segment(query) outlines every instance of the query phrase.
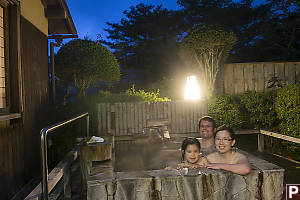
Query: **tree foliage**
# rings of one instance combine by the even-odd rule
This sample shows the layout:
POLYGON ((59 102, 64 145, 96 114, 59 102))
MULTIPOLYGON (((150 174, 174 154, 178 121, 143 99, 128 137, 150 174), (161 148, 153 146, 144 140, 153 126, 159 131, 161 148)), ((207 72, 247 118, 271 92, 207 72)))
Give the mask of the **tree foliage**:
POLYGON ((188 30, 192 29, 194 25, 215 25, 225 27, 236 35, 237 41, 232 50, 227 60, 229 62, 247 62, 270 61, 282 60, 287 61, 300 59, 300 3, 296 0, 267 0, 263 2, 252 0, 243 0, 239 1, 227 0, 177 0, 182 9, 176 11, 168 10, 159 6, 139 4, 124 11, 124 16, 119 23, 107 23, 108 27, 106 31, 108 34, 107 40, 100 41, 108 45, 114 52, 121 64, 122 68, 135 68, 144 69, 145 72, 150 72, 144 77, 151 77, 152 82, 163 78, 161 77, 175 78, 170 76, 171 72, 178 70, 185 71, 184 66, 178 55, 179 43, 183 38, 188 30))
POLYGON ((86 39, 76 39, 72 40, 61 47, 55 56, 56 70, 57 74, 59 78, 68 82, 73 81, 79 89, 79 95, 84 96, 86 88, 97 82, 105 81, 106 82, 114 81, 118 81, 120 77, 120 72, 118 62, 114 55, 104 46, 97 42, 86 39))
POLYGON ((130 7, 130 9, 123 12, 124 16, 119 23, 107 23, 108 27, 105 30, 109 35, 106 40, 101 40, 101 42, 107 45, 111 48, 115 50, 114 52, 121 64, 122 68, 138 68, 148 72, 151 70, 151 75, 153 78, 158 74, 168 73, 168 65, 174 61, 177 57, 178 44, 177 42, 178 36, 184 29, 181 27, 183 18, 178 12, 165 9, 161 6, 145 5, 141 3, 139 5, 130 7))
POLYGON ((237 43, 234 48, 230 57, 230 62, 244 62, 263 61, 286 60, 292 60, 299 59, 300 51, 300 41, 299 37, 300 33, 300 3, 296 0, 268 0, 264 2, 260 2, 252 0, 233 1, 231 0, 178 0, 178 3, 183 7, 182 11, 190 28, 195 24, 209 24, 222 25, 227 27, 234 32, 238 39, 237 43))
POLYGON ((208 91, 208 95, 211 95, 213 91, 216 78, 221 66, 224 62, 228 56, 232 48, 236 41, 234 33, 227 31, 220 27, 216 26, 200 25, 202 26, 195 26, 184 38, 181 44, 181 48, 185 55, 190 55, 191 59, 195 60, 197 64, 197 67, 203 75, 203 77, 206 83, 208 91))
POLYGON ((280 126, 280 131, 284 134, 299 137, 300 135, 300 85, 298 84, 291 84, 286 86, 279 89, 278 90, 277 95, 275 99, 275 109, 278 117, 281 121, 280 126))

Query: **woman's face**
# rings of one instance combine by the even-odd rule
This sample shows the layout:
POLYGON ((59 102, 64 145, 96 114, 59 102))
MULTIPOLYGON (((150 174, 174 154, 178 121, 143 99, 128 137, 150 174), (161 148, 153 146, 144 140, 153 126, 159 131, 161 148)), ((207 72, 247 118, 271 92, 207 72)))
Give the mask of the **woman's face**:
POLYGON ((215 139, 215 143, 217 150, 221 153, 226 153, 230 151, 231 151, 231 147, 235 144, 235 140, 233 140, 230 136, 229 132, 225 130, 217 132, 215 139))
POLYGON ((187 162, 193 164, 197 162, 199 160, 200 156, 200 151, 197 145, 195 144, 189 144, 191 145, 187 145, 187 147, 185 151, 185 158, 187 162))

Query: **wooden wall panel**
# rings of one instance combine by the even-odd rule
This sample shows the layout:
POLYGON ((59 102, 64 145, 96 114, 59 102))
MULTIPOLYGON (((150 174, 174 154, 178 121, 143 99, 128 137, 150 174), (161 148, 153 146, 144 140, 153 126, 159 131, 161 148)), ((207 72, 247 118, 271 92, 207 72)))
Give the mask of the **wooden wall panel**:
POLYGON ((48 56, 48 41, 47 36, 42 33, 22 16, 19 21, 20 33, 20 37, 16 43, 15 47, 19 45, 21 52, 21 57, 15 52, 14 58, 19 59, 13 65, 18 66, 15 68, 16 78, 12 82, 12 87, 18 87, 13 96, 19 100, 14 102, 12 111, 18 112, 22 109, 22 119, 9 120, 0 122, 0 189, 0 193, 1 199, 10 199, 19 190, 34 177, 40 175, 40 129, 49 125, 48 116, 49 99, 48 56), (23 80, 22 84, 17 81, 23 80), (18 72, 20 76, 18 78, 18 72))
POLYGON ((267 91, 272 89, 270 88, 267 87, 271 84, 268 83, 271 78, 274 77, 275 72, 275 68, 273 63, 267 63, 265 64, 264 65, 264 90, 267 91))
POLYGON ((254 64, 254 83, 255 91, 259 91, 259 92, 264 90, 264 73, 263 64, 254 64))
POLYGON ((251 65, 246 66, 245 65, 243 69, 244 71, 245 84, 244 91, 253 91, 255 87, 254 86, 254 71, 253 64, 249 64, 251 65))
POLYGON ((234 90, 233 88, 234 93, 239 93, 244 91, 245 84, 244 81, 244 65, 238 64, 233 68, 233 84, 234 90))
POLYGON ((147 127, 147 120, 153 120, 166 119, 170 122, 169 129, 169 133, 189 133, 198 132, 198 122, 199 118, 207 114, 207 102, 199 101, 174 101, 170 102, 139 103, 124 103, 106 104, 102 103, 98 105, 98 116, 100 116, 102 120, 98 120, 98 132, 103 135, 111 134, 116 136, 133 135, 138 135, 143 133, 143 129, 147 127), (110 120, 115 121, 116 127, 115 132, 111 127, 110 120), (110 112, 115 112, 115 119, 108 119, 112 116, 110 112), (107 120, 103 120, 104 117, 107 120))
POLYGON ((271 90, 266 87, 269 85, 268 82, 272 77, 276 77, 282 80, 286 85, 287 83, 292 84, 300 81, 300 62, 262 62, 260 63, 238 63, 228 64, 224 65, 219 75, 223 81, 216 81, 217 92, 221 93, 234 94, 242 93, 246 91, 264 91, 271 90))
POLYGON ((286 63, 285 66, 285 71, 286 71, 285 75, 288 83, 295 83, 296 71, 296 67, 295 63, 286 63))

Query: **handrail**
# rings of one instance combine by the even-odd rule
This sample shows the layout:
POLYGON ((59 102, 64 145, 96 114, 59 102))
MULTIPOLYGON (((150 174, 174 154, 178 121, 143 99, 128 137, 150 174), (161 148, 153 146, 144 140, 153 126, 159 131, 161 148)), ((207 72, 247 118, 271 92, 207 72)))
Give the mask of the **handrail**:
POLYGON ((42 129, 40 133, 41 133, 41 156, 42 176, 42 196, 43 200, 48 200, 49 196, 48 187, 48 172, 47 153, 47 136, 48 132, 52 131, 69 123, 81 118, 86 117, 87 117, 87 137, 89 137, 89 115, 88 113, 84 113, 84 114, 79 115, 76 117, 70 119, 53 125, 42 129))
POLYGON ((268 131, 262 130, 260 129, 258 136, 258 150, 259 152, 263 152, 264 150, 264 135, 265 135, 276 138, 281 139, 285 141, 293 142, 299 144, 300 144, 300 138, 298 137, 294 137, 286 135, 281 134, 268 131))

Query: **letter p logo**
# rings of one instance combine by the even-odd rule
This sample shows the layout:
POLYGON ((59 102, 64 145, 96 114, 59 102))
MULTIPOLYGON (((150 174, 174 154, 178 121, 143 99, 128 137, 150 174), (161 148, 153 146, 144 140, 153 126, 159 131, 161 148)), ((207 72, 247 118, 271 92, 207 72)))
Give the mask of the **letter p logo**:
POLYGON ((286 187, 286 199, 289 200, 300 200, 300 184, 287 184, 286 187))

